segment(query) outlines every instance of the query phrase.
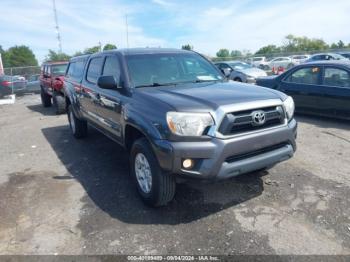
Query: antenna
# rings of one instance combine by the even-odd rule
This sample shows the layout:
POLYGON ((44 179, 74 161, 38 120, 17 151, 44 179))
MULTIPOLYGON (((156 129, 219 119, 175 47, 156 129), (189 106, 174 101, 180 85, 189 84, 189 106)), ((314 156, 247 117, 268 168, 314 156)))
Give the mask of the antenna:
POLYGON ((62 47, 61 38, 59 30, 58 20, 57 16, 56 5, 55 0, 51 0, 53 1, 53 8, 55 23, 55 27, 57 36, 56 36, 57 38, 59 50, 59 53, 62 53, 62 47))
POLYGON ((126 36, 127 48, 129 48, 129 44, 128 29, 128 17, 126 13, 125 17, 126 29, 126 36))

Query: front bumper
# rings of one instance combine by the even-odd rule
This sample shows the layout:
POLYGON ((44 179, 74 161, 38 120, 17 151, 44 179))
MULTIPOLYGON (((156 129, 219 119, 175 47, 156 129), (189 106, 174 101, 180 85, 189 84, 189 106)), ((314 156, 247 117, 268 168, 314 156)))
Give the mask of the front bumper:
POLYGON ((154 142, 153 147, 159 162, 163 169, 175 174, 204 179, 224 179, 268 167, 292 157, 296 149, 297 122, 293 119, 285 126, 258 132, 252 134, 225 139, 213 138, 208 141, 186 142, 171 142, 164 140, 158 140, 154 142), (194 167, 189 170, 182 168, 182 161, 188 158, 193 159, 195 163, 194 167))

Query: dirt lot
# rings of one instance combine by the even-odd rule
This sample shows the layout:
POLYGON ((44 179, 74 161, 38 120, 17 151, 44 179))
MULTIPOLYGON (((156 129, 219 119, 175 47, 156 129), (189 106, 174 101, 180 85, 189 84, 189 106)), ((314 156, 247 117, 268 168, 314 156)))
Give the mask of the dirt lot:
POLYGON ((65 114, 57 117, 52 108, 42 109, 38 95, 30 95, 17 100, 15 105, 0 106, 0 254, 241 254, 350 254, 350 123, 332 120, 299 116, 298 151, 292 160, 279 164, 267 172, 253 173, 215 184, 193 183, 179 185, 175 199, 168 207, 153 209, 144 206, 138 197, 128 173, 128 160, 122 148, 90 128, 88 139, 78 141, 71 137, 65 114))

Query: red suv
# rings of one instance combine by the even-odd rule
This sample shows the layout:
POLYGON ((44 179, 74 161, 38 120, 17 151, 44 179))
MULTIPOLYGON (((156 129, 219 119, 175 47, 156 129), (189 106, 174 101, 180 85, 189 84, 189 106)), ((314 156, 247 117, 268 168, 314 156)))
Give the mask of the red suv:
POLYGON ((45 107, 49 107, 53 104, 55 108, 57 114, 64 113, 66 108, 65 105, 65 101, 63 93, 63 83, 64 77, 68 63, 67 61, 63 61, 59 62, 46 62, 42 65, 40 78, 41 96, 42 105, 45 107))

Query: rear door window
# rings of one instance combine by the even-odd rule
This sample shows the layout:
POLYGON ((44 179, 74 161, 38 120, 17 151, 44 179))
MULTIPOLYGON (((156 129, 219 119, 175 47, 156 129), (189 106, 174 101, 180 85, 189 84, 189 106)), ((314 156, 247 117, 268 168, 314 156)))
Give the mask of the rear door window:
POLYGON ((323 84, 329 86, 343 87, 350 88, 350 79, 349 72, 348 72, 345 70, 337 68, 326 67, 324 73, 324 79, 323 84))
POLYGON ((316 85, 319 83, 320 71, 321 73, 320 67, 304 67, 306 68, 302 68, 295 71, 285 79, 286 82, 300 84, 307 84, 316 85))
POLYGON ((98 77, 101 75, 101 71, 103 62, 103 58, 102 57, 98 57, 90 60, 89 67, 88 67, 86 79, 90 82, 96 84, 97 82, 98 77))

